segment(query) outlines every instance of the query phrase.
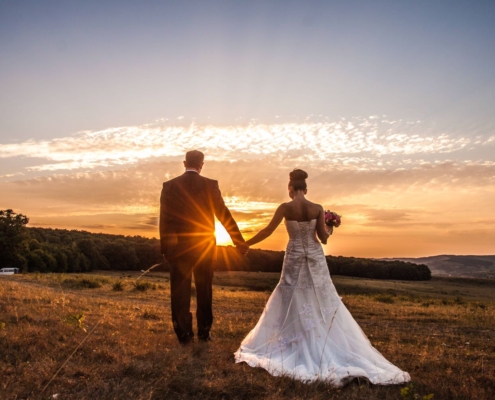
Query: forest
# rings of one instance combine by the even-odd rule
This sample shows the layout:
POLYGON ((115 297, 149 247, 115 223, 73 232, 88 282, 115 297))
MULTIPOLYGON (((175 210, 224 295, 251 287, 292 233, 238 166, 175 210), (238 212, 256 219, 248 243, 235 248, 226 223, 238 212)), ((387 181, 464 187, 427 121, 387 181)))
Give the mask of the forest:
MULTIPOLYGON (((431 279, 431 270, 425 265, 399 261, 387 261, 372 259, 326 255, 326 259, 331 275, 340 275, 376 279, 409 280, 427 280, 431 279)), ((239 271, 280 272, 282 268, 284 253, 283 251, 275 251, 251 249, 246 257, 239 255, 234 247, 218 247, 218 256, 216 269, 222 271, 228 270, 239 271)))
MULTIPOLYGON (((157 264, 155 271, 167 271, 168 267, 160 253, 160 243, 158 239, 135 236, 114 235, 73 230, 27 227, 28 218, 11 210, 0 210, 0 267, 17 267, 23 272, 88 272, 94 270, 146 270, 157 264)), ((428 266, 399 261, 387 261, 363 258, 326 256, 327 264, 331 274, 378 279, 417 280, 427 280, 432 277, 428 266)), ((241 256, 233 246, 218 246, 215 271, 240 271, 281 272, 285 252, 256 249, 251 249, 246 256, 241 256)))

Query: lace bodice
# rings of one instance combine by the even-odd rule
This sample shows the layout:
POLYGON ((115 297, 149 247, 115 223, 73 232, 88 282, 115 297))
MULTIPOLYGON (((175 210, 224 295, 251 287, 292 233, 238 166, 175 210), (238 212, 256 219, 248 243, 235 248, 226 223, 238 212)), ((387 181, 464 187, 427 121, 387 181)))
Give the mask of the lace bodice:
POLYGON ((283 290, 289 291, 296 288, 303 289, 310 289, 314 290, 318 288, 318 297, 323 297, 331 301, 335 307, 340 300, 333 287, 325 259, 322 247, 316 236, 316 218, 310 221, 300 222, 290 220, 285 222, 289 237, 280 283, 283 290))
POLYGON ((301 222, 290 220, 285 220, 286 229, 289 235, 289 241, 288 248, 296 246, 301 245, 304 251, 308 252, 310 248, 311 250, 319 248, 321 251, 321 246, 319 242, 316 237, 316 225, 317 219, 312 219, 314 220, 301 222))

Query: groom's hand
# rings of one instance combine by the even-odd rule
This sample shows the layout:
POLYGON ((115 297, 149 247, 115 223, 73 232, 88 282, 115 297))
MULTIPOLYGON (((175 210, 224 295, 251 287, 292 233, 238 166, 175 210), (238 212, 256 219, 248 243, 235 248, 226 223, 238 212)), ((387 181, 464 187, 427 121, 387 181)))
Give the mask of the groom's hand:
POLYGON ((249 246, 247 244, 243 243, 238 243, 236 246, 237 251, 241 254, 245 256, 248 252, 249 250, 249 246))

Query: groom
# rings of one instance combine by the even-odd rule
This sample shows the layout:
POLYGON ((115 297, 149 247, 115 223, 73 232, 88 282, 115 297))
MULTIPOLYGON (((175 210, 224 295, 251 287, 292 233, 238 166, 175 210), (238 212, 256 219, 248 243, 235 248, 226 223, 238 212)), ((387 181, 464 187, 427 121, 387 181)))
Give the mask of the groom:
POLYGON ((185 345, 193 340, 192 315, 190 311, 191 279, 193 273, 196 288, 198 337, 201 341, 210 341, 210 331, 213 320, 212 307, 212 291, 213 263, 216 258, 215 215, 228 232, 239 251, 245 254, 248 248, 231 213, 225 205, 217 181, 200 176, 204 161, 204 154, 196 149, 186 153, 184 164, 185 173, 164 183, 160 200, 160 229, 161 251, 170 266, 171 300, 173 325, 180 343, 185 345))

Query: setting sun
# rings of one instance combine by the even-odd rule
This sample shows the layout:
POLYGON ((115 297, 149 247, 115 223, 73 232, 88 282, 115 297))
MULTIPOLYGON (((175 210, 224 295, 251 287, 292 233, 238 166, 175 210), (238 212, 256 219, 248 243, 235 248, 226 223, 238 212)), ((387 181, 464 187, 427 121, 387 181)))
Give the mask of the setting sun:
POLYGON ((219 245, 224 245, 233 244, 231 239, 228 233, 223 226, 219 221, 215 221, 215 229, 216 243, 219 245))

